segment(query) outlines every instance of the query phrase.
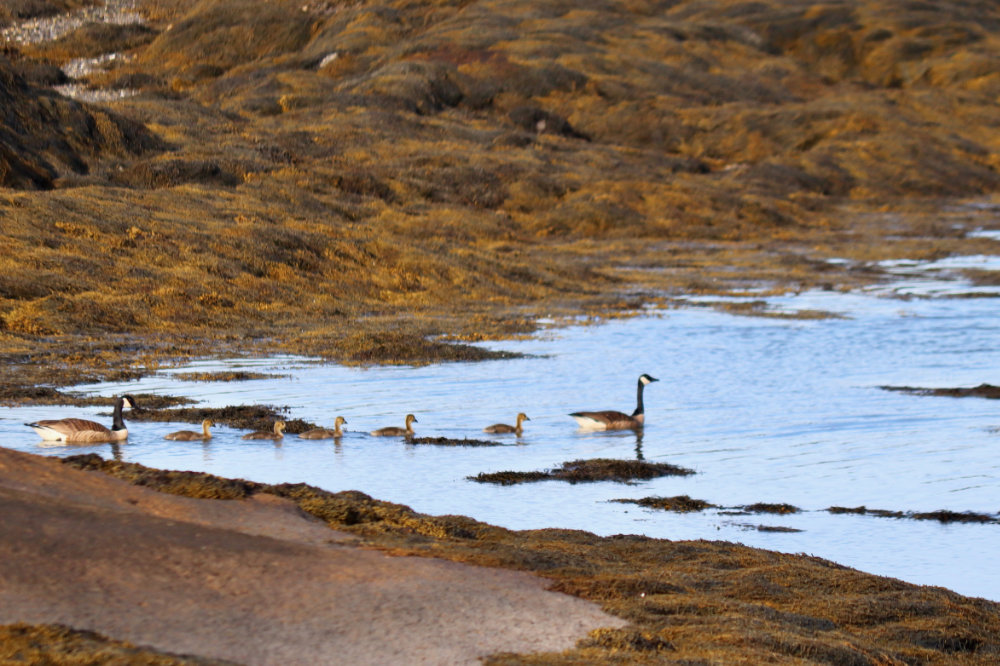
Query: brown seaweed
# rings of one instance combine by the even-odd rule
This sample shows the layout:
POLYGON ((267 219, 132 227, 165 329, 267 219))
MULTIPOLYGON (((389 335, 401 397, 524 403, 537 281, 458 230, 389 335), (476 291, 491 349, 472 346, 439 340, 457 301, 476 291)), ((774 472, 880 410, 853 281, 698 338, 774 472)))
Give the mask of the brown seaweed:
POLYGON ((482 473, 468 479, 483 483, 493 483, 505 485, 546 480, 557 480, 566 481, 572 484, 584 482, 609 481, 624 483, 670 475, 691 475, 695 471, 665 463, 654 463, 638 460, 590 459, 567 462, 555 469, 538 472, 520 472, 508 471, 492 473, 482 473))

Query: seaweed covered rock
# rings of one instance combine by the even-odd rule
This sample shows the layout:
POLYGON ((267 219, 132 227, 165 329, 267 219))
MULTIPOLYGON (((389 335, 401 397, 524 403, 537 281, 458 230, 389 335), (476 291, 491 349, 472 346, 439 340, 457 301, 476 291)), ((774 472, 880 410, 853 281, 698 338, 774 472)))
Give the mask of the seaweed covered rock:
POLYGON ((140 123, 103 109, 92 107, 66 99, 50 91, 33 86, 17 73, 8 58, 0 55, 0 106, 2 117, 0 128, 0 186, 21 189, 50 189, 60 177, 71 174, 87 174, 98 161, 110 158, 131 158, 162 149, 165 145, 140 123))

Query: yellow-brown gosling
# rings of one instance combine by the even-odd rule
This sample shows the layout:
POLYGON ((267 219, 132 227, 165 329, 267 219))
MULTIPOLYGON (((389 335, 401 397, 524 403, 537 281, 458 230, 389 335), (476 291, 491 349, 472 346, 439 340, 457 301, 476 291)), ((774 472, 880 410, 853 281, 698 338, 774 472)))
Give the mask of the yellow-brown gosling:
POLYGON ((484 432, 495 434, 504 434, 513 433, 519 436, 523 434, 523 420, 532 420, 523 413, 518 413, 516 420, 516 426, 512 426, 508 424, 498 423, 484 428, 484 432))
POLYGON ((114 411, 112 428, 108 428, 101 424, 93 421, 76 418, 66 418, 59 420, 42 420, 32 423, 24 424, 33 429, 44 441, 63 441, 69 443, 106 443, 124 441, 128 436, 128 431, 123 421, 122 412, 123 407, 127 406, 133 409, 138 408, 134 399, 131 395, 124 395, 116 399, 114 411))
POLYGON ((643 374, 638 378, 637 399, 637 406, 634 412, 630 415, 617 411, 612 410, 570 413, 570 416, 574 418, 581 428, 591 430, 605 430, 638 429, 643 427, 644 421, 643 388, 647 385, 658 380, 647 374, 643 374))
POLYGON ((279 440, 283 439, 283 432, 286 426, 284 421, 279 420, 274 423, 273 431, 256 431, 243 435, 242 439, 247 440, 256 440, 260 439, 279 440))
POLYGON ((407 414, 405 420, 406 428, 394 427, 395 426, 386 427, 372 431, 370 434, 374 436, 412 436, 414 432, 412 424, 418 421, 413 414, 407 414))
POLYGON ((298 437, 305 439, 319 439, 340 438, 342 434, 341 426, 347 423, 345 419, 341 416, 337 416, 335 420, 333 429, 317 428, 308 430, 299 434, 298 437))
POLYGON ((209 419, 202 420, 202 432, 187 430, 177 431, 166 435, 164 439, 178 441, 186 441, 207 440, 213 438, 209 429, 215 424, 209 419))

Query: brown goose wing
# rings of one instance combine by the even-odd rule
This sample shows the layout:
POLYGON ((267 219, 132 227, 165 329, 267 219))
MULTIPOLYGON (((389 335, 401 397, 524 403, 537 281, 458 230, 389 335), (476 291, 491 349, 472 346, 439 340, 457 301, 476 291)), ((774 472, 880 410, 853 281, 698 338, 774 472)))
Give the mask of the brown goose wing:
POLYGON ((66 436, 67 443, 104 443, 124 440, 127 435, 127 431, 113 431, 103 427, 101 431, 93 430, 86 430, 74 432, 66 436))
POLYGON ((67 437, 76 434, 87 432, 101 433, 108 437, 111 433, 111 430, 99 423, 90 420, 75 418, 67 418, 59 420, 45 420, 37 421, 34 425, 38 427, 47 428, 60 433, 67 437))
POLYGON ((583 418, 606 424, 634 421, 631 416, 618 411, 612 410, 604 410, 606 411, 582 412, 571 413, 571 416, 583 418))

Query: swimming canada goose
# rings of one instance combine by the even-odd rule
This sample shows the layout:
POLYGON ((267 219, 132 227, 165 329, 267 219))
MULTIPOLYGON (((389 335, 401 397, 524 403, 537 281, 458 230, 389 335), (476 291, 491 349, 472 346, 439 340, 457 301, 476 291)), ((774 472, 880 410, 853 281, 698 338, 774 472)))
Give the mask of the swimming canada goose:
POLYGON ((407 414, 405 421, 406 425, 406 428, 394 427, 386 427, 372 431, 370 434, 373 436, 412 436, 414 432, 412 424, 418 421, 413 414, 407 414))
POLYGON ((45 441, 64 441, 68 443, 103 443, 123 441, 128 437, 128 431, 123 421, 122 414, 123 407, 127 406, 133 409, 137 408, 134 398, 128 394, 117 398, 114 409, 113 424, 111 430, 98 422, 76 418, 67 418, 59 420, 45 420, 24 424, 33 429, 45 441))
POLYGON ((595 430, 637 429, 642 427, 644 423, 643 389, 645 385, 659 380, 643 373, 638 379, 637 398, 637 407, 631 415, 612 410, 589 412, 578 412, 570 414, 577 422, 581 428, 595 430))
POLYGON ((178 441, 187 441, 206 440, 211 439, 212 435, 208 429, 215 424, 209 419, 202 420, 202 432, 198 432, 189 430, 184 430, 171 433, 166 435, 164 439, 178 441))
POLYGON ((347 423, 345 419, 341 416, 337 416, 334 423, 334 429, 317 428, 308 430, 299 434, 299 437, 305 439, 319 439, 340 438, 342 435, 341 426, 347 423))
POLYGON ((241 439, 248 440, 266 439, 273 440, 279 440, 283 439, 283 432, 286 426, 284 421, 279 420, 274 423, 273 431, 257 431, 245 434, 241 439))
POLYGON ((518 413, 516 421, 516 426, 512 426, 507 424, 498 423, 484 428, 484 432, 496 434, 516 433, 519 437, 523 431, 523 420, 532 420, 523 413, 518 413))

